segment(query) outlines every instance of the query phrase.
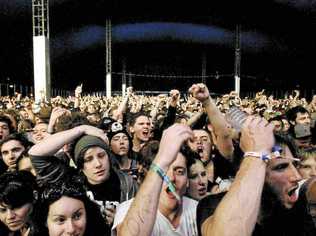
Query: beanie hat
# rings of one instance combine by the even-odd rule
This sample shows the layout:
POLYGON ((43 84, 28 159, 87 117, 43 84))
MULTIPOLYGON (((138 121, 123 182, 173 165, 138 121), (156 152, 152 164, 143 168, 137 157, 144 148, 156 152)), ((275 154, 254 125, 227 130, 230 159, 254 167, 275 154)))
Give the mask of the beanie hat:
POLYGON ((100 121, 97 127, 101 129, 106 131, 107 133, 110 130, 111 126, 114 122, 116 122, 115 120, 109 117, 103 117, 100 121))
POLYGON ((111 124, 109 132, 107 134, 108 140, 109 138, 109 142, 111 142, 111 140, 115 135, 119 133, 123 133, 126 134, 130 141, 131 144, 131 140, 129 134, 126 129, 124 129, 122 124, 118 122, 115 122, 111 124))
POLYGON ((109 152, 109 148, 105 142, 99 138, 95 136, 87 135, 85 135, 78 140, 75 146, 74 155, 74 161, 78 168, 82 168, 80 166, 83 162, 82 163, 83 158, 83 154, 88 148, 97 146, 98 147, 102 148, 107 151, 108 154, 109 152))

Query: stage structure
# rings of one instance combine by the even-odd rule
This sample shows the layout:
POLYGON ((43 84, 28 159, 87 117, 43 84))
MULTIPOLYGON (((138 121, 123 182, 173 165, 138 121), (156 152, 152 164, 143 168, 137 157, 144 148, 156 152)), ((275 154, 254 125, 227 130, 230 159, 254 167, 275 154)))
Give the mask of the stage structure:
POLYGON ((34 93, 35 101, 39 102, 44 96, 46 100, 49 100, 51 96, 51 86, 50 69, 49 34, 49 0, 32 0, 32 9, 33 31, 33 52, 34 86, 34 93))
POLYGON ((112 32, 111 21, 112 20, 108 19, 106 21, 106 95, 108 98, 111 97, 112 89, 111 90, 112 82, 112 47, 112 32))
POLYGON ((122 94, 123 98, 125 96, 126 86, 126 58, 125 56, 122 60, 122 94))
POLYGON ((234 69, 235 87, 235 91, 239 96, 240 92, 240 72, 241 54, 241 41, 240 43, 241 38, 241 34, 240 30, 241 26, 239 24, 236 26, 235 39, 235 64, 234 69))

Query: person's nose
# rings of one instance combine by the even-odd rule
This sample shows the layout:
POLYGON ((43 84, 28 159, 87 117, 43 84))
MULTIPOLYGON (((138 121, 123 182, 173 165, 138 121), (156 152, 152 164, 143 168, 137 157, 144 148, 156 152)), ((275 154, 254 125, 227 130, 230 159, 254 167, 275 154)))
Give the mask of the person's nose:
POLYGON ((202 177, 204 176, 198 175, 198 184, 200 185, 204 185, 206 181, 204 179, 206 178, 202 177))
POLYGON ((290 181, 296 183, 300 181, 301 179, 302 181, 302 177, 297 170, 294 165, 291 165, 291 170, 290 181))
POLYGON ((123 138, 120 138, 119 141, 120 144, 124 144, 124 142, 125 142, 123 138))
POLYGON ((102 164, 101 160, 97 157, 94 158, 94 163, 93 163, 95 168, 99 168, 103 165, 102 164))
POLYGON ((16 215, 14 211, 15 210, 9 209, 7 209, 7 220, 13 220, 14 219, 16 215))
POLYGON ((200 139, 196 139, 196 143, 198 144, 202 144, 202 140, 200 139))
POLYGON ((169 178, 171 182, 175 183, 176 177, 175 179, 175 175, 173 171, 169 171, 168 175, 168 179, 169 178))
POLYGON ((71 235, 75 232, 75 228, 74 224, 72 220, 68 220, 65 225, 65 230, 67 234, 67 235, 71 235))
POLYGON ((14 160, 15 158, 15 152, 11 151, 10 151, 8 155, 8 156, 10 160, 14 160))
POLYGON ((311 123, 311 119, 308 117, 307 116, 304 120, 304 124, 308 125, 309 124, 311 123))
POLYGON ((311 176, 316 176, 316 166, 314 167, 312 167, 311 170, 311 176))

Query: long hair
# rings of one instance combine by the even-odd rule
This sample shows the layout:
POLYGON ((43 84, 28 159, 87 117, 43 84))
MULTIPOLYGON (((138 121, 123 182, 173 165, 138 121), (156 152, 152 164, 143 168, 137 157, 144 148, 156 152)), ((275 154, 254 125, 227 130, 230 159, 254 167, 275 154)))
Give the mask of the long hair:
MULTIPOLYGON (((8 206, 13 209, 21 207, 26 204, 31 204, 33 207, 38 197, 37 190, 37 186, 35 178, 30 172, 26 171, 16 171, 12 172, 6 172, 0 176, 0 202, 8 206)), ((4 223, 0 222, 0 235, 9 235, 10 231, 4 223)), ((28 213, 26 221, 26 226, 32 226, 32 212, 31 208, 28 213)))
POLYGON ((0 176, 0 202, 1 202, 13 208, 17 208, 22 206, 28 203, 33 203, 36 198, 36 184, 35 177, 30 173, 26 171, 15 171, 13 172, 6 172, 0 176))
POLYGON ((55 184, 48 186, 42 190, 40 203, 35 212, 34 220, 35 222, 32 234, 34 236, 48 236, 47 219, 50 205, 57 201, 63 197, 67 197, 79 200, 83 203, 86 211, 86 228, 84 236, 101 235, 106 235, 107 230, 109 231, 102 216, 98 206, 88 198, 85 190, 80 182, 78 182, 74 179, 67 179, 65 180, 56 182, 55 184), (98 232, 98 234, 95 233, 98 232))

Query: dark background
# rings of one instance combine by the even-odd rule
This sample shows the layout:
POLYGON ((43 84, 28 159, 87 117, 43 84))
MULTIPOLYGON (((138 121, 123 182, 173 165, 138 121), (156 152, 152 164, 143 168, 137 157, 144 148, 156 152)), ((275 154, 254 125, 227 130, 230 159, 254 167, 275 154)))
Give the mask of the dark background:
MULTIPOLYGON (((212 91, 220 93, 232 90, 234 85, 232 74, 234 73, 234 34, 236 23, 241 24, 242 35, 241 73, 242 77, 241 87, 243 91, 265 89, 293 89, 310 90, 315 89, 315 67, 316 37, 314 32, 316 24, 316 1, 311 0, 295 1, 287 0, 243 1, 191 1, 187 3, 175 1, 149 1, 145 3, 118 0, 114 1, 50 0, 50 39, 52 82, 52 87, 73 90, 77 84, 83 82, 85 91, 95 91, 105 89, 105 21, 108 16, 112 19, 112 52, 113 90, 120 90, 121 75, 115 74, 122 72, 122 60, 126 60, 126 69, 130 73, 144 76, 132 76, 132 83, 136 90, 169 90, 175 87, 185 90, 193 83, 201 79, 187 77, 169 78, 150 76, 145 75, 201 75, 202 71, 201 55, 205 52, 207 59, 207 84, 212 91)), ((12 83, 32 85, 33 81, 32 29, 31 0, 0 0, 0 25, 1 29, 0 46, 0 83, 12 83)))

